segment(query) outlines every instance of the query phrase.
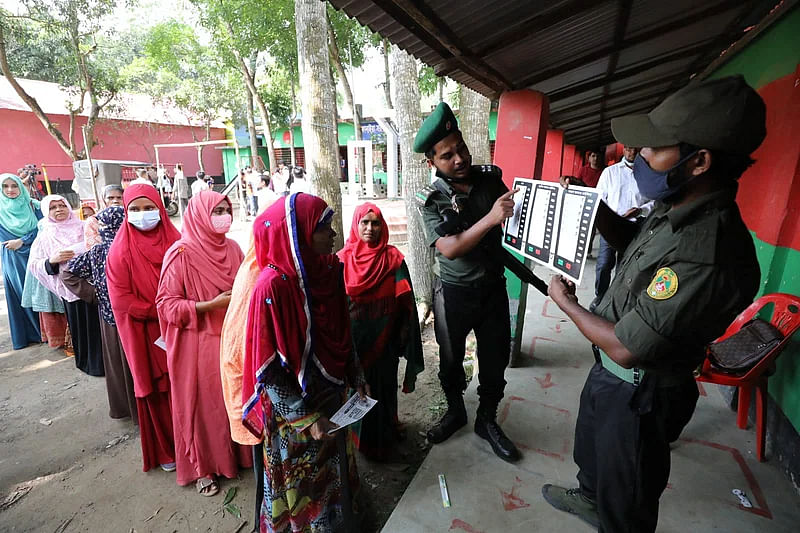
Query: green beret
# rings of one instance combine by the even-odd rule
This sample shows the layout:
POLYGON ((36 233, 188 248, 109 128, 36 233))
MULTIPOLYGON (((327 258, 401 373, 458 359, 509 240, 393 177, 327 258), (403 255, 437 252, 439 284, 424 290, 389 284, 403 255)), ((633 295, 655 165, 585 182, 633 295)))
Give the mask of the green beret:
POLYGON ((435 144, 452 133, 458 130, 458 124, 456 118, 448 104, 441 102, 436 108, 423 122, 414 140, 413 151, 417 153, 425 153, 431 149, 435 144))

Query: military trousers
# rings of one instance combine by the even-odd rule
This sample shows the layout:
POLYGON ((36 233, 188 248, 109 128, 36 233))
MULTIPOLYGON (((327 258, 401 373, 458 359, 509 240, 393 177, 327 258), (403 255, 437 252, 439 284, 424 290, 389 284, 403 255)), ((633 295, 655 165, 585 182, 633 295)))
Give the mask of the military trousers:
POLYGON ((699 394, 696 384, 689 374, 685 383, 668 387, 656 387, 654 375, 646 375, 641 385, 637 387, 618 378, 597 362, 591 370, 581 394, 579 412, 575 431, 574 459, 579 468, 578 479, 582 493, 597 503, 600 521, 600 533, 634 533, 654 532, 657 526, 659 499, 668 482, 670 467, 670 443, 676 440, 693 414, 699 394))
POLYGON ((478 393, 482 408, 494 410, 502 399, 505 385, 504 372, 510 357, 510 323, 508 298, 504 277, 481 280, 468 287, 446 283, 436 276, 434 280, 434 298, 435 334, 439 349, 440 362, 439 379, 445 394, 449 396, 461 396, 466 388, 466 377, 463 365, 465 354, 466 336, 474 330, 477 344, 478 374, 478 393))

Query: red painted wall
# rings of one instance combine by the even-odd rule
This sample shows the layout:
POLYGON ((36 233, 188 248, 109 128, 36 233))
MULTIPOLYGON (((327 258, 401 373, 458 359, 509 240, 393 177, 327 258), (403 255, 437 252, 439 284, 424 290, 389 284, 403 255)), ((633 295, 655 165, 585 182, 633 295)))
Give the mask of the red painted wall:
MULTIPOLYGON (((191 127, 187 126, 133 122, 114 120, 101 120, 95 126, 95 137, 99 143, 92 151, 92 158, 155 162, 153 145, 160 143, 176 143, 193 142, 191 127)), ((0 109, 0 172, 14 172, 25 164, 71 165, 70 159, 31 112, 0 109)), ((199 168, 195 147, 160 149, 161 161, 166 164, 183 163, 186 175, 193 175, 199 168)), ((212 175, 222 175, 222 153, 212 146, 204 148, 203 157, 206 172, 212 175)), ((53 167, 47 169, 51 178, 74 179, 71 167, 53 167)), ((67 116, 51 115, 50 119, 55 122, 65 135, 70 124, 67 116)), ((211 128, 211 139, 225 139, 225 130, 221 128, 211 128)), ((195 133, 200 141, 206 135, 202 127, 194 127, 195 133)), ((86 123, 86 117, 80 117, 76 120, 79 133, 81 125, 86 123)), ((79 134, 78 147, 84 147, 79 134)))
POLYGON ((546 181, 557 182, 561 174, 562 159, 564 147, 564 134, 563 130, 548 129, 546 134, 545 151, 542 172, 542 180, 546 181))
POLYGON ((770 244, 800 250, 800 161, 800 87, 796 80, 800 79, 800 65, 795 73, 776 80, 762 87, 758 91, 766 103, 766 126, 768 134, 764 142, 752 155, 757 162, 741 176, 737 200, 747 226, 762 240, 770 244))

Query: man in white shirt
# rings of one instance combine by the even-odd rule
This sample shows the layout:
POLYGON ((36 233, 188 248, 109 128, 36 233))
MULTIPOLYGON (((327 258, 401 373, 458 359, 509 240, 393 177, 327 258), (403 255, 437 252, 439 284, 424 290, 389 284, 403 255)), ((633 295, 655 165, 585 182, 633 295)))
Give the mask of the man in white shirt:
POLYGON ((201 171, 197 171, 196 176, 196 180, 192 183, 191 188, 191 192, 192 196, 196 196, 201 191, 209 189, 207 182, 205 180, 205 172, 201 171))
MULTIPOLYGON (((633 175, 633 165, 639 148, 625 146, 621 161, 604 169, 596 187, 601 199, 615 212, 622 217, 633 220, 639 217, 647 217, 654 204, 641 195, 633 175)), ((609 287, 612 273, 617 261, 617 252, 599 235, 599 249, 596 264, 595 297, 589 308, 593 311, 609 287)))

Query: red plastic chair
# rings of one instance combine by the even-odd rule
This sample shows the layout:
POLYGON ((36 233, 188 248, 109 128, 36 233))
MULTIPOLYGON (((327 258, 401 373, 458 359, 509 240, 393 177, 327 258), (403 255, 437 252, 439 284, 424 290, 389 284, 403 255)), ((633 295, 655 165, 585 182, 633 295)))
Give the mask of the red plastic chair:
POLYGON ((769 322, 784 334, 783 340, 766 356, 747 372, 741 375, 722 372, 712 367, 708 358, 704 361, 701 372, 695 380, 715 384, 738 387, 737 426, 744 430, 747 425, 752 389, 756 386, 756 419, 757 457, 758 461, 764 461, 766 419, 768 395, 768 377, 774 370, 774 362, 791 338, 793 333, 800 328, 800 297, 783 293, 774 293, 760 297, 740 314, 716 342, 724 340, 740 330, 742 326, 756 316, 761 309, 773 302, 774 306, 769 322))

